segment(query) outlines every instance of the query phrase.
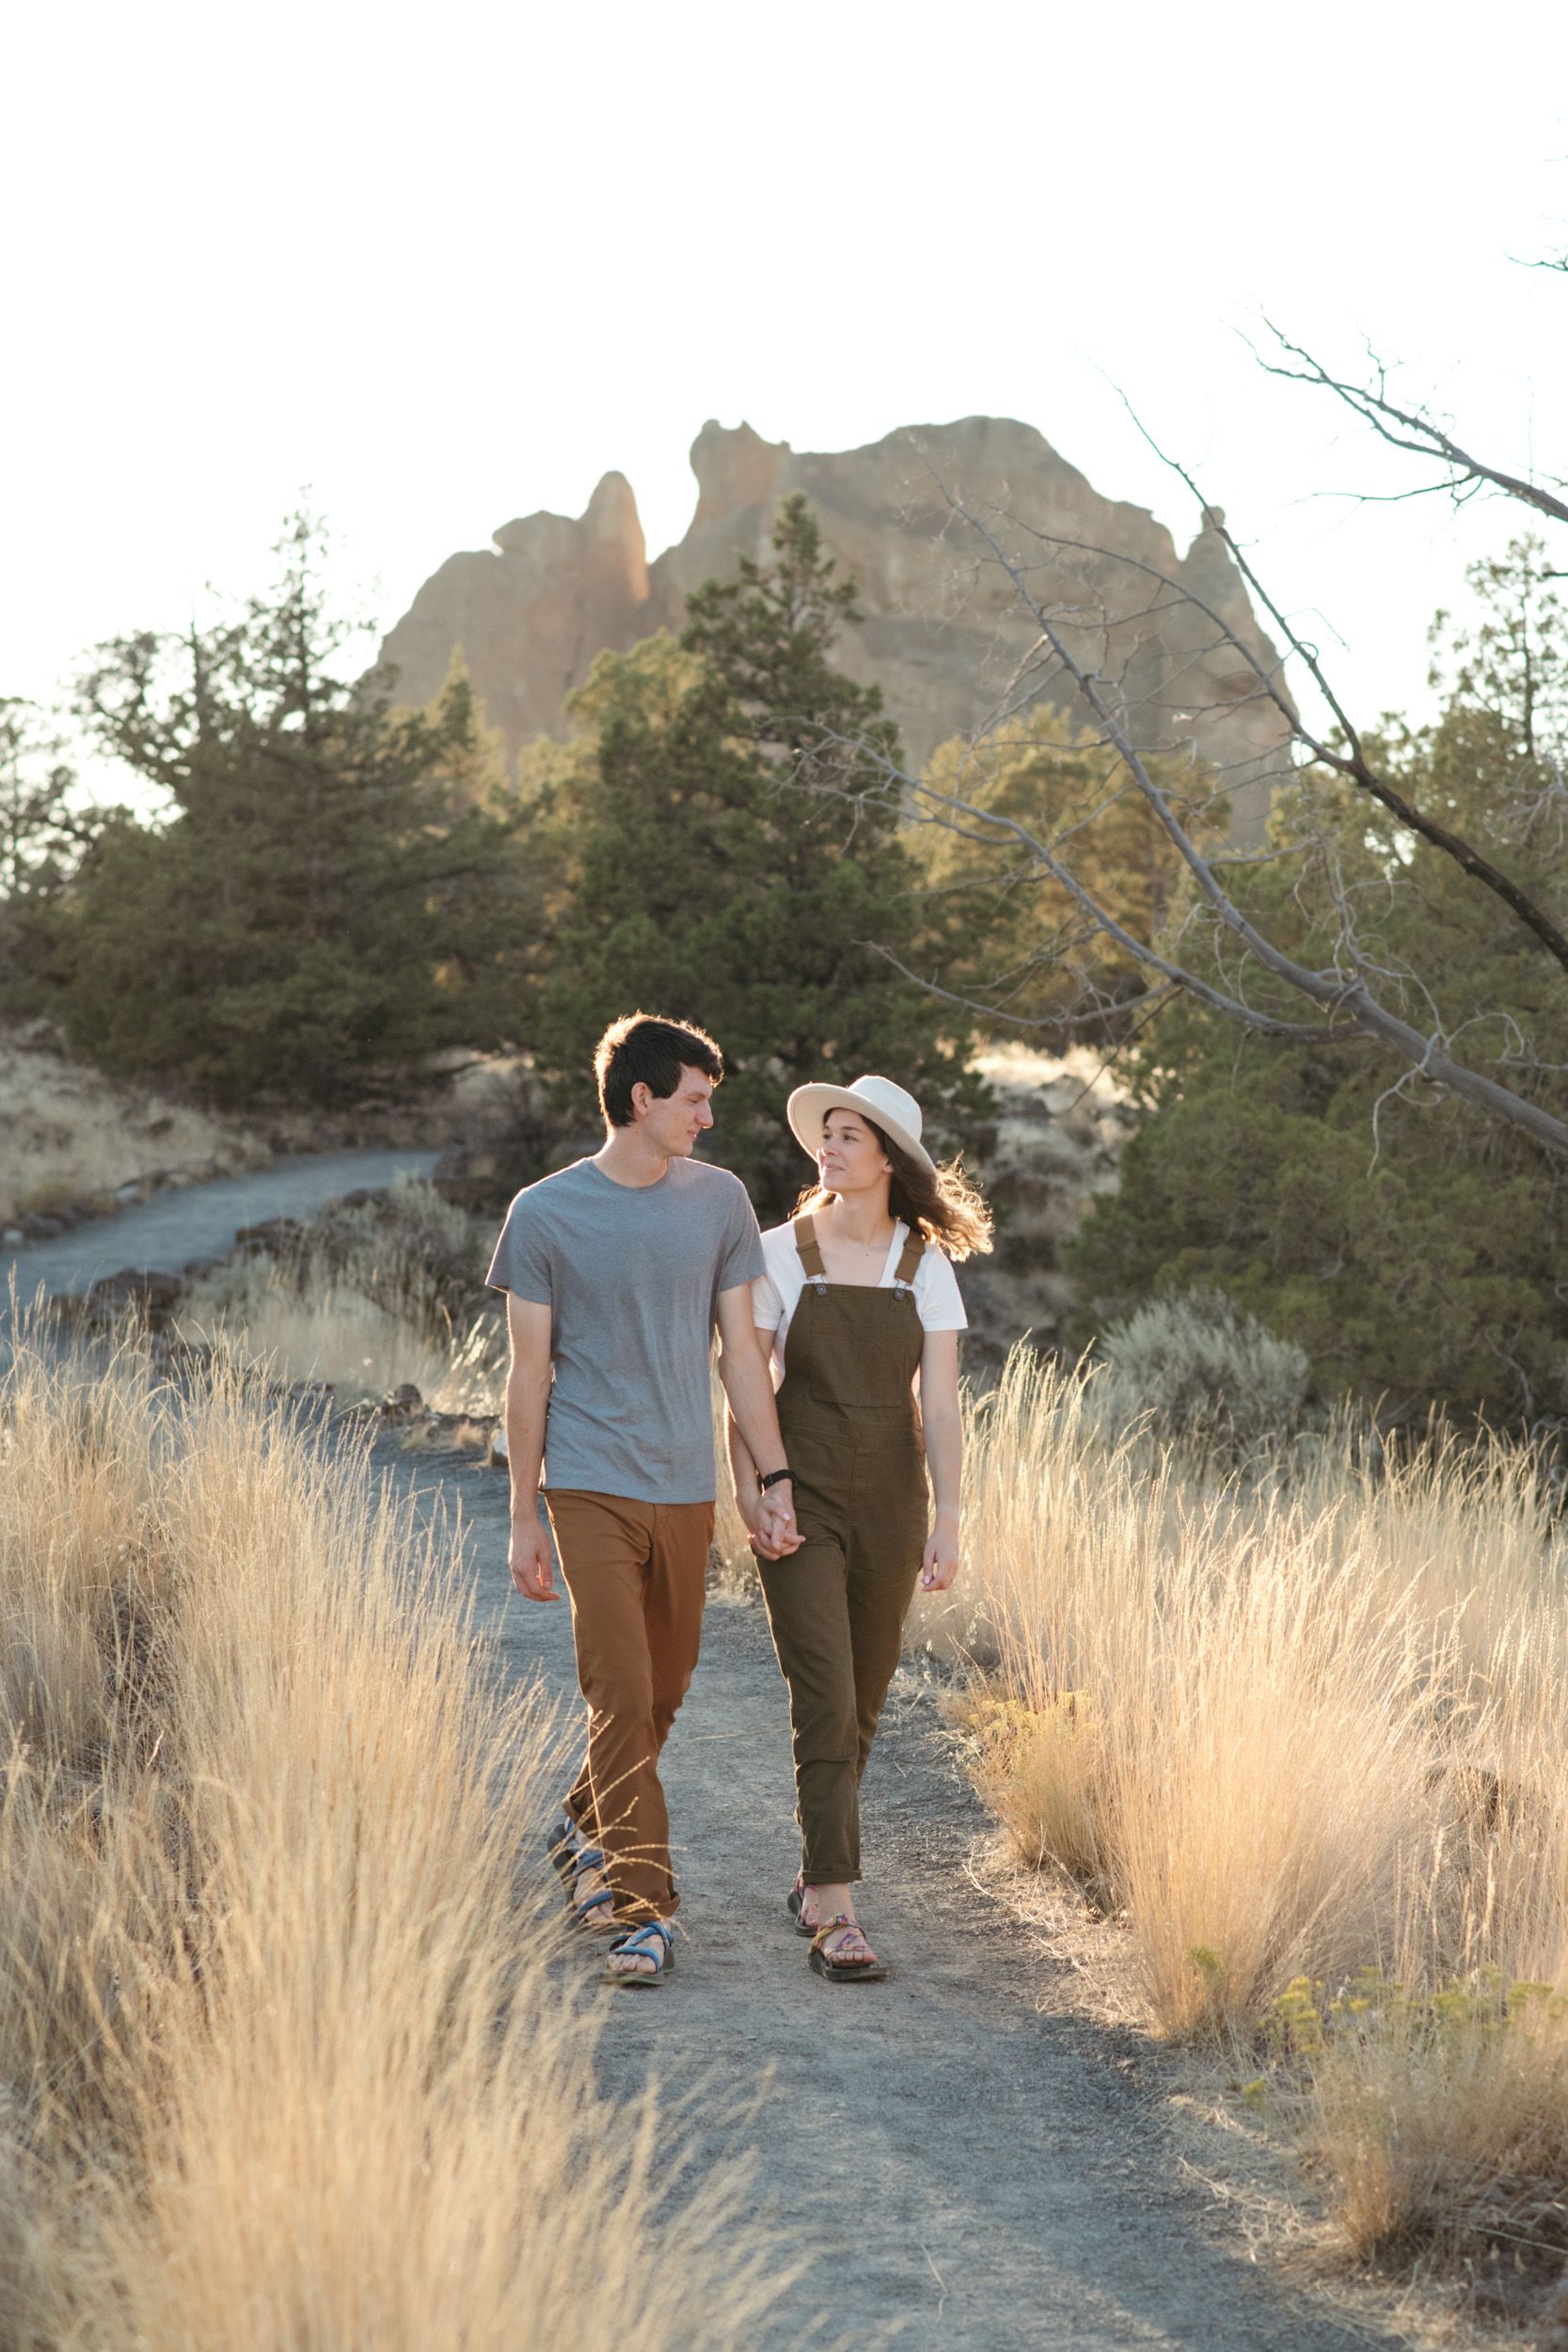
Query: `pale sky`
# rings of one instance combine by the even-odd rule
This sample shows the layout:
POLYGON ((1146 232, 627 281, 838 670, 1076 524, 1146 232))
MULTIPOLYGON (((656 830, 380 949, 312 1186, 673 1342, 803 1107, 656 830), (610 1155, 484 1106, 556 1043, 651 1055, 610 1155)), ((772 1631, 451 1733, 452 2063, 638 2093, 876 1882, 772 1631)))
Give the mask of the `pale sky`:
POLYGON ((927 14, 875 0, 768 9, 686 0, 588 8, 275 1, 269 8, 86 3, 11 15, 0 201, 8 322, 1 691, 53 699, 85 648, 110 632, 181 624, 207 580, 238 592, 264 581, 278 524, 307 484, 334 530, 341 583, 388 626, 444 556, 536 507, 578 514, 603 470, 629 475, 654 553, 685 530, 694 495, 686 451, 708 416, 813 450, 854 447, 901 425, 990 412, 1032 421, 1106 494, 1153 507, 1184 545, 1195 524, 1185 495, 1144 448, 1111 387, 1196 471, 1362 713, 1423 707, 1431 611, 1462 597, 1465 562, 1501 547, 1522 518, 1501 505, 1356 504, 1337 493, 1407 490, 1418 479, 1325 399, 1263 376, 1241 339, 1267 314, 1351 373, 1369 341, 1498 463, 1568 473, 1568 282, 1518 262, 1568 246, 1568 40, 1561 8, 1512 0, 1451 15, 1373 0, 1287 11, 1245 6, 1059 9, 991 0, 927 14))

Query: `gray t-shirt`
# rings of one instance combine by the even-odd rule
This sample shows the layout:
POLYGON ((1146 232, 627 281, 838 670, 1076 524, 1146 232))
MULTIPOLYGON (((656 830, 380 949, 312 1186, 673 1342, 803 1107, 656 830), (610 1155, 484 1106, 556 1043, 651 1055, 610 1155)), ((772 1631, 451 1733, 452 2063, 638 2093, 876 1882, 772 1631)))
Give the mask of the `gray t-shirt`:
POLYGON ((709 1364, 719 1294, 752 1281, 765 1267, 757 1222, 741 1182, 728 1171, 691 1160, 673 1160, 658 1182, 643 1188, 620 1185, 585 1158, 519 1192, 511 1204, 487 1277, 489 1284, 552 1310, 553 1382, 546 1435, 547 1484, 666 1503, 712 1501, 716 1490, 709 1364))

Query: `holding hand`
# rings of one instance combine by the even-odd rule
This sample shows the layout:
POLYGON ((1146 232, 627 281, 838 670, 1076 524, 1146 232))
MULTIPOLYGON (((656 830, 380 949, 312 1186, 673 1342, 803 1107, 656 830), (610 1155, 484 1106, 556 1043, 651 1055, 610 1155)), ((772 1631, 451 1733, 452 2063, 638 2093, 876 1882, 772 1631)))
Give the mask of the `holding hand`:
POLYGON ((760 1558, 775 1560, 800 1549, 802 1540, 796 1522, 790 1483, 783 1480, 763 1494, 736 1495, 737 1510, 748 1531, 752 1549, 760 1558))

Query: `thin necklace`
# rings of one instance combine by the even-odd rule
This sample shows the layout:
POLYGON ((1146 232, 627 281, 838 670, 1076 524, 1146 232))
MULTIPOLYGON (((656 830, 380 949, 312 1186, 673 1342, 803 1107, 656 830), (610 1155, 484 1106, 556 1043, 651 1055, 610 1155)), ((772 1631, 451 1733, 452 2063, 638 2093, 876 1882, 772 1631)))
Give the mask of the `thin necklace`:
POLYGON ((890 1219, 892 1231, 884 1237, 864 1242, 846 1241, 845 1246, 853 1248, 863 1254, 872 1254, 887 1251, 897 1231, 897 1219, 890 1219))

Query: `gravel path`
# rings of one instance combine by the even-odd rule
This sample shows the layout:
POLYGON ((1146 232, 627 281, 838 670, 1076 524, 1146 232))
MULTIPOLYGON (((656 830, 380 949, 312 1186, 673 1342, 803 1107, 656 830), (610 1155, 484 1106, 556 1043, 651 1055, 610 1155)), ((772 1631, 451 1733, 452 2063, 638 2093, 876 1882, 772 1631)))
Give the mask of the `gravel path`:
MULTIPOLYGON (((1035 1994, 1050 1960, 966 1875, 964 1864, 986 1820, 935 1730, 933 1689, 910 1668, 899 1674, 867 1783, 867 1923, 894 1972, 886 1986, 831 1988, 811 1976, 781 1907, 795 1867, 785 1703, 760 1606, 722 1600, 710 1607, 703 1661, 668 1749, 665 1774, 685 1883, 676 1977, 657 1994, 604 1993, 600 2068, 610 2090, 631 2094, 652 2075, 695 2117, 695 2166, 717 2172, 754 2150, 757 2210, 816 2261, 755 2352, 785 2352, 802 2337, 927 2352, 1120 2352, 1128 2347, 1180 2346, 1194 2352, 1343 2352, 1397 2342, 1287 2298, 1177 2170, 1158 2116, 1117 2067, 1139 2043, 1037 2008, 1035 1994)), ((236 1227, 428 1165, 431 1154, 356 1152, 304 1161, 189 1190, 20 1254, 26 1280, 71 1290, 126 1263, 176 1270, 226 1247, 236 1227)), ((384 1438, 380 1457, 399 1484, 461 1503, 481 1624, 499 1669, 573 1694, 569 1612, 515 1597, 505 1570, 505 1475, 468 1459, 402 1455, 384 1438)), ((567 1956, 591 1979, 597 1943, 567 1956)))
POLYGON ((0 1253, 0 1301, 13 1268, 18 1298, 26 1304, 41 1287, 48 1294, 84 1292, 97 1279, 125 1268, 174 1273, 198 1261, 223 1254, 232 1247, 238 1228, 285 1215, 309 1216, 329 1199, 358 1188, 384 1189, 400 1173, 427 1174, 438 1155, 433 1151, 360 1150, 281 1159, 264 1169, 162 1193, 112 1217, 94 1220, 56 1238, 0 1253))
MULTIPOLYGON (((812 1976, 782 1907, 797 1864, 784 1695, 759 1604, 711 1604, 699 1672, 668 1747, 665 1775, 684 1885, 675 1979, 657 1994, 607 1993, 601 2066, 610 2088, 630 2094, 653 2074, 672 2093, 705 2087, 699 2164, 722 2169, 747 2145, 759 2152, 758 2205, 768 2218, 817 2252, 816 2270, 766 2340, 769 2352, 820 2328, 819 2340, 893 2341, 901 2352, 1120 2352, 1120 2347, 1181 2346, 1206 2352, 1332 2352, 1395 2342, 1291 2300, 1221 2230, 1211 2202, 1178 2177, 1159 2117, 1117 2068, 1140 2043, 1036 2008, 1045 1959, 1036 1942, 974 1884, 964 1863, 989 1825, 935 1727, 935 1688, 912 1668, 900 1671, 867 1780, 865 1920, 893 1972, 886 1986, 830 1988, 812 1976)), ((505 1570, 506 1484, 500 1471, 452 1465, 442 1482, 462 1507, 483 1620, 507 1671, 573 1692, 569 1611, 513 1597, 505 1570)), ((591 1979, 597 1942, 570 1956, 591 1979)), ((398 1473, 425 1484, 437 1474, 430 1462, 398 1473)))

